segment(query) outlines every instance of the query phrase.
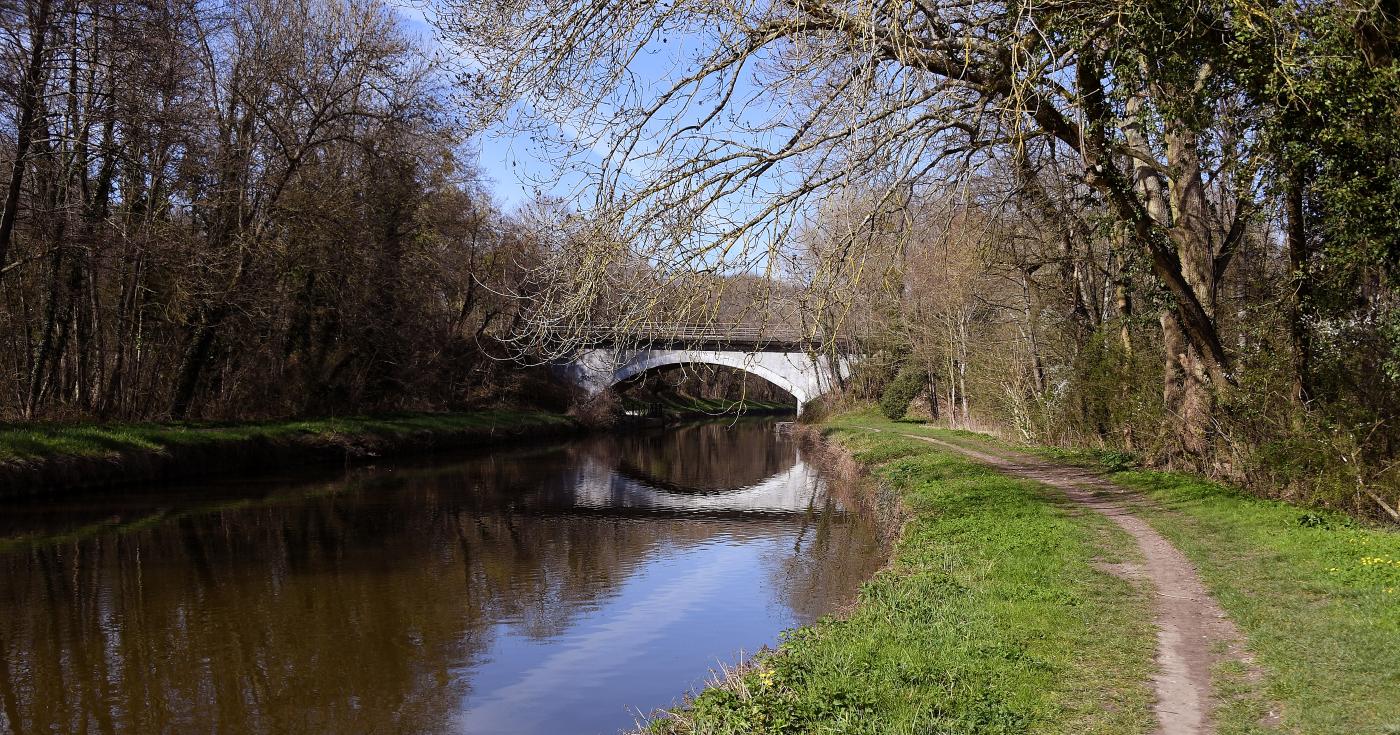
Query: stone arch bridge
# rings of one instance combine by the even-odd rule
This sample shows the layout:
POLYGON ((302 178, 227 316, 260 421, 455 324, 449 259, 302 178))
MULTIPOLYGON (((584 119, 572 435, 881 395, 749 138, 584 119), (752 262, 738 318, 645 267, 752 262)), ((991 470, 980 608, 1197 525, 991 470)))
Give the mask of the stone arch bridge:
POLYGON ((729 367, 756 375, 793 395, 800 415, 804 405, 835 388, 849 375, 853 360, 850 356, 834 357, 822 353, 822 340, 770 338, 762 328, 742 325, 712 325, 700 327, 681 325, 644 325, 625 334, 602 333, 569 358, 555 363, 556 372, 591 397, 625 380, 653 369, 672 365, 695 364, 729 367))

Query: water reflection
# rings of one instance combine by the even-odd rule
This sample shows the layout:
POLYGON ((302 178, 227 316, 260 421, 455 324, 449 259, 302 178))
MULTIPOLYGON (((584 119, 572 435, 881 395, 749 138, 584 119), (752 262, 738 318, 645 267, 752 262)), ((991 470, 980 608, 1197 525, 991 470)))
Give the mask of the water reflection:
POLYGON ((7 515, 0 544, 0 732, 343 732, 600 733, 628 727, 635 712, 669 704, 717 663, 774 641, 779 630, 814 618, 844 600, 879 561, 878 543, 868 524, 842 507, 792 442, 767 423, 745 422, 587 440, 428 465, 404 464, 354 472, 333 481, 240 483, 25 507, 7 515))

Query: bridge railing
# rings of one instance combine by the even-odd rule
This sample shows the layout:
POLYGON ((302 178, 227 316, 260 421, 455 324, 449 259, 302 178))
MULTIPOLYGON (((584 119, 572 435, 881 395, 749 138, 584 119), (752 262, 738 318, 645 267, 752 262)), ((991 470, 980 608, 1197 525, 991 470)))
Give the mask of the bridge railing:
MULTIPOLYGON (((736 324, 689 324, 644 322, 622 328, 562 329, 557 332, 560 337, 592 344, 647 343, 722 345, 727 344, 780 346, 784 345, 812 347, 825 345, 830 341, 825 338, 800 335, 796 330, 777 328, 770 325, 736 324)), ((842 345, 846 340, 838 340, 842 345)))

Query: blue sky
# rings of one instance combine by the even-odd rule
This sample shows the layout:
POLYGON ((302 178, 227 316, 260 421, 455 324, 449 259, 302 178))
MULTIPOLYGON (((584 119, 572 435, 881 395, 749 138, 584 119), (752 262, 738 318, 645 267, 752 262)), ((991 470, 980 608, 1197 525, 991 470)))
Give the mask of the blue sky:
MULTIPOLYGON (((577 148, 573 163, 601 163, 602 157, 587 148, 569 145, 576 132, 556 125, 548 134, 553 141, 537 140, 524 133, 514 134, 504 130, 490 131, 473 142, 479 171, 499 203, 511 210, 533 199, 538 194, 568 197, 578 192, 584 175, 575 169, 562 172, 557 160, 569 148, 577 148)), ((634 59, 629 69, 642 84, 659 83, 664 85, 679 62, 706 42, 703 32, 696 34, 678 33, 671 35, 665 45, 657 45, 634 59)), ((428 0, 390 0, 403 19, 407 30, 431 47, 437 45, 435 34, 425 15, 428 0)), ((754 100, 749 104, 738 108, 740 119, 750 123, 756 118, 766 118, 774 112, 768 101, 754 100)), ((744 80, 739 87, 740 96, 755 89, 744 80)), ((765 178, 772 184, 780 174, 775 170, 765 178)), ((747 205, 739 204, 741 211, 747 205)))
MULTIPOLYGON (((637 179, 664 170, 671 156, 699 156, 713 164, 706 176, 694 184, 699 187, 720 187, 740 178, 746 181, 742 189, 731 191, 699 212, 680 211, 679 216, 693 216, 683 237, 660 219, 649 220, 650 231, 637 230, 633 246, 641 257, 660 258, 673 268, 753 273, 785 272, 787 259, 773 259, 773 253, 787 249, 788 226, 800 221, 813 202, 801 200, 768 210, 804 179, 794 160, 780 162, 749 178, 741 169, 752 164, 744 155, 755 150, 778 150, 794 132, 791 121, 804 111, 787 109, 802 100, 776 93, 762 81, 760 68, 771 59, 764 51, 727 74, 740 74, 731 97, 723 95, 724 77, 711 76, 694 93, 677 95, 656 118, 655 129, 647 129, 617 174, 624 189, 644 182, 637 179), (666 134, 703 122, 703 129, 691 129, 678 143, 666 134), (711 104, 726 98, 724 114, 710 117, 711 104), (656 150, 664 139, 672 150, 656 150), (739 175, 727 180, 725 171, 739 175)), ((503 127, 487 132, 470 143, 483 187, 506 212, 517 211, 541 195, 560 199, 565 206, 586 212, 598 191, 598 176, 608 154, 607 129, 609 109, 577 113, 563 106, 536 113, 525 99, 514 110, 533 132, 513 132, 503 127)), ((697 20, 694 25, 668 28, 629 61, 629 105, 670 88, 680 75, 694 73, 695 61, 723 42, 722 31, 697 20)), ((396 4, 409 32, 418 36, 426 46, 447 53, 451 49, 439 46, 424 10, 432 0, 389 0, 396 4)), ((642 217, 668 216, 655 208, 642 217)))
MULTIPOLYGON (((498 132, 474 141, 473 147, 478 153, 478 167, 489 189, 498 202, 508 209, 514 209, 535 197, 535 181, 549 177, 552 168, 538 149, 538 145, 530 142, 527 138, 507 135, 498 132)), ((427 47, 437 46, 434 30, 426 19, 423 3, 406 0, 391 0, 392 5, 402 20, 406 30, 427 47)))

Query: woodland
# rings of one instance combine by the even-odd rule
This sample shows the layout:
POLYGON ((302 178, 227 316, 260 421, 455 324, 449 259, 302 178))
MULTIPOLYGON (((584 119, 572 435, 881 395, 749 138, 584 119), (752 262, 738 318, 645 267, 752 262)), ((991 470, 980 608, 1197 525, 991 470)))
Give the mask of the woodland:
POLYGON ((884 400, 889 416, 902 416, 915 396, 919 413, 951 427, 990 430, 1023 442, 1098 449, 1128 462, 1199 471, 1273 495, 1397 518, 1400 390, 1400 135, 1400 6, 1393 2, 991 2, 764 1, 719 3, 521 0, 485 5, 445 1, 441 29, 478 63, 464 80, 484 116, 539 134, 550 120, 569 119, 570 137, 600 155, 584 223, 575 225, 572 246, 549 256, 562 278, 540 290, 540 310, 555 324, 602 312, 611 323, 643 319, 656 310, 703 319, 716 296, 704 285, 657 300, 655 284, 693 283, 692 273, 763 273, 799 290, 808 336, 853 338, 865 358, 845 391, 847 400, 884 400), (665 74, 643 77, 637 59, 669 58, 665 74))
POLYGON ((736 282, 751 312, 798 302, 806 335, 864 358, 834 402, 884 400, 887 410, 1036 443, 1097 448, 1136 463, 1192 469, 1290 499, 1385 516, 1400 499, 1400 6, 1395 0, 991 3, 838 1, 442 0, 427 7, 432 38, 408 32, 399 9, 373 0, 11 0, 0 7, 0 167, 6 177, 0 221, 0 420, 13 421, 236 419, 407 409, 450 409, 557 395, 535 366, 604 328, 623 332, 642 321, 712 321, 736 282), (580 182, 513 208, 498 203, 477 162, 496 153, 502 130, 560 151, 560 181, 580 182))
POLYGON ((508 284, 532 242, 517 218, 503 213, 479 178, 460 118, 449 106, 448 76, 389 6, 375 2, 253 0, 230 3, 38 1, 5 4, 1 88, 6 195, 0 226, 0 417, 7 419, 117 419, 250 418, 398 408, 451 408, 509 389, 506 365, 490 358, 494 336, 509 330, 515 307, 483 286, 508 284))

